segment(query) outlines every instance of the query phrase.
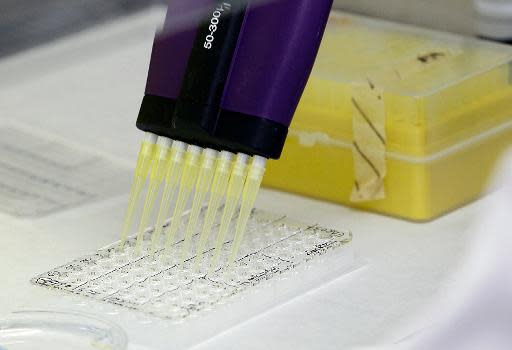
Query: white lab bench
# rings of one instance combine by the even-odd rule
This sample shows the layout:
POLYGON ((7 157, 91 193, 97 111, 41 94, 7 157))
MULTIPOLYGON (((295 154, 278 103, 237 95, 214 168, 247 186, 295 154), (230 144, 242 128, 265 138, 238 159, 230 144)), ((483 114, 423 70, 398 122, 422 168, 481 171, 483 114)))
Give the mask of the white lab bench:
MULTIPOLYGON (((351 230, 354 235, 354 248, 358 257, 367 262, 364 267, 238 326, 200 345, 201 349, 341 349, 401 339, 432 324, 438 311, 451 303, 453 286, 458 282, 457 270, 464 262, 472 226, 489 199, 485 198, 430 223, 418 224, 354 210, 336 205, 269 190, 262 190, 256 207, 287 214, 302 221, 334 228, 351 230)), ((138 148, 141 135, 134 124, 143 93, 153 34, 163 15, 161 8, 91 30, 0 62, 0 122, 14 121, 87 147, 93 148, 132 164, 138 148)), ((40 219, 22 220, 0 215, 0 243, 2 247, 0 258, 0 316, 27 306, 34 288, 29 282, 30 278, 79 256, 91 252, 116 240, 126 202, 126 195, 40 219)), ((142 348, 131 344, 132 349, 142 348)))

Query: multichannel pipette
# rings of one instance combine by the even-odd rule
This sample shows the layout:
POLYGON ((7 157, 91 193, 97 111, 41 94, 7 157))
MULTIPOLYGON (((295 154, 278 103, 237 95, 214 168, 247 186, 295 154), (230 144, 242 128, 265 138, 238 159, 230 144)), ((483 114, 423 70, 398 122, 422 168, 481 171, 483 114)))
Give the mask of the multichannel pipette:
POLYGON ((136 252, 141 253, 146 230, 161 188, 163 193, 150 248, 153 253, 163 244, 168 251, 177 234, 183 234, 183 244, 178 259, 182 262, 194 253, 192 249, 193 235, 199 234, 194 265, 198 267, 216 222, 217 213, 224 202, 210 268, 217 266, 221 250, 231 228, 231 220, 236 219, 229 263, 235 260, 264 175, 267 159, 279 159, 287 136, 289 126, 313 66, 333 0, 281 0, 259 3, 243 0, 170 0, 164 30, 155 39, 145 95, 136 125, 146 133, 137 165, 121 241, 122 248, 130 229, 136 206, 148 177, 149 185, 139 226, 136 252), (190 12, 206 6, 211 10, 192 27, 178 30, 176 24, 190 12), (190 199, 192 203, 187 223, 181 221, 190 199), (208 203, 202 224, 198 219, 205 203, 208 203), (167 226, 165 221, 172 212, 171 221, 167 226))

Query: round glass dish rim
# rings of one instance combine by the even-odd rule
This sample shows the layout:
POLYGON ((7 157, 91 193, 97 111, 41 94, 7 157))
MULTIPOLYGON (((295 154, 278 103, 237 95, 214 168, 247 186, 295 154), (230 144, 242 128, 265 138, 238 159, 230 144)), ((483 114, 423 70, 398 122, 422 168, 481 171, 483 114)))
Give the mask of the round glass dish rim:
POLYGON ((81 321, 85 325, 92 322, 101 324, 105 329, 109 331, 114 342, 113 346, 116 346, 111 350, 126 350, 128 345, 128 339, 126 333, 120 326, 113 322, 101 318, 93 314, 89 314, 85 312, 71 311, 56 311, 46 310, 28 309, 26 310, 14 311, 3 316, 0 316, 0 331, 7 329, 2 326, 14 321, 20 322, 21 324, 25 322, 28 326, 31 322, 33 327, 38 321, 42 321, 45 314, 49 319, 45 320, 48 325, 56 322, 49 317, 60 317, 63 321, 67 318, 77 323, 81 321))

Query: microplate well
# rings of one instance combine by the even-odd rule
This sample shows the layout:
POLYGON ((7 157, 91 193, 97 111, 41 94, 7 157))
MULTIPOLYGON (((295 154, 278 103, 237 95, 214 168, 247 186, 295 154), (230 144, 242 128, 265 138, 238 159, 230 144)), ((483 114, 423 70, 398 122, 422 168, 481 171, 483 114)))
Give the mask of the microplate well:
MULTIPOLYGON (((201 264, 197 267, 193 248, 184 264, 180 266, 183 237, 177 237, 170 251, 164 251, 162 236, 161 248, 152 255, 150 247, 152 229, 145 231, 144 253, 136 255, 134 236, 127 240, 124 251, 120 252, 118 242, 99 250, 95 253, 75 260, 34 278, 32 282, 37 285, 72 293, 77 305, 86 302, 88 310, 94 309, 94 305, 101 305, 97 310, 110 316, 113 320, 125 327, 129 335, 137 334, 135 342, 164 349, 167 340, 172 338, 176 349, 187 348, 213 337, 217 334, 353 270, 357 267, 351 249, 352 233, 297 222, 282 215, 274 214, 254 209, 249 220, 248 230, 235 263, 230 267, 226 266, 233 237, 232 232, 226 237, 218 267, 212 270, 209 263, 214 251, 218 222, 209 238, 201 264), (141 332, 141 323, 151 328, 150 333, 141 332)), ((199 233, 193 236, 192 247, 197 246, 199 233)), ((187 220, 183 220, 180 232, 184 231, 187 220)), ((204 209, 199 220, 204 219, 204 209)))

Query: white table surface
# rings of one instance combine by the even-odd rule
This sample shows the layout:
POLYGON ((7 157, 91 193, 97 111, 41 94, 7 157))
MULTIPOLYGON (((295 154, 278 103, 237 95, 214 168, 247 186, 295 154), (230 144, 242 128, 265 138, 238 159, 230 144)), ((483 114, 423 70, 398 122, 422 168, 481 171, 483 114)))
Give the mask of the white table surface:
MULTIPOLYGON (((453 287, 458 281, 457 271, 464 262, 472 226, 490 198, 486 198, 430 223, 418 224, 357 211, 336 205, 269 190, 262 190, 256 207, 287 214, 293 218, 334 228, 349 229, 354 233, 354 247, 358 256, 368 262, 365 267, 230 330, 199 346, 203 349, 311 349, 342 349, 400 339, 431 324, 435 319, 438 310, 450 304, 453 287)), ((143 92, 153 35, 163 14, 160 8, 104 26, 0 62, 0 122, 12 120, 125 160, 131 164, 135 158, 141 135, 134 125, 143 92)), ((119 197, 38 220, 17 220, 4 215, 0 215, 0 243, 2 247, 0 258, 0 316, 21 308, 30 300, 32 288, 27 281, 35 275, 116 240, 127 197, 119 197)))

